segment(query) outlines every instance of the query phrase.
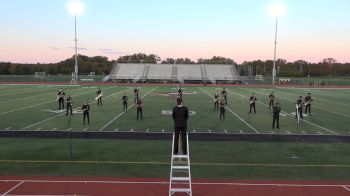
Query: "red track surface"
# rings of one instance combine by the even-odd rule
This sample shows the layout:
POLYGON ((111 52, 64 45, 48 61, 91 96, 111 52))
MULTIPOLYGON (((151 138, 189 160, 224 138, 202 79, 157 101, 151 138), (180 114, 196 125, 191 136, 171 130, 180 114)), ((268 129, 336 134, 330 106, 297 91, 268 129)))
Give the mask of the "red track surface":
MULTIPOLYGON (((168 180, 164 179, 128 178, 77 177, 31 177, 9 176, 2 176, 0 179, 0 196, 11 195, 85 195, 107 196, 111 195, 134 196, 163 196, 168 194, 168 180)), ((230 196, 234 195, 243 196, 317 196, 350 196, 350 182, 314 181, 256 181, 248 180, 242 181, 204 180, 194 180, 192 184, 194 196, 230 196)))

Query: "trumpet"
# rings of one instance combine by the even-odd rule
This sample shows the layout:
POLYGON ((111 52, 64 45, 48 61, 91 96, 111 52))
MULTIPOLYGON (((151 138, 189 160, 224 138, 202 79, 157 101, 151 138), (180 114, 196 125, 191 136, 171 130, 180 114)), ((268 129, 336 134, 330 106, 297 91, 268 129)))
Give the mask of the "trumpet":
POLYGON ((103 96, 103 93, 100 94, 94 99, 97 100, 103 96))

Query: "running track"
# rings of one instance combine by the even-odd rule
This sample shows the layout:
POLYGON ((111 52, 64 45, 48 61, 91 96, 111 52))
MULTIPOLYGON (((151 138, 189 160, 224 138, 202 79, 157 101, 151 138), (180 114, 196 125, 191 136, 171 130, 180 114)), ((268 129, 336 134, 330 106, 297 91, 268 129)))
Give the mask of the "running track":
MULTIPOLYGON (((168 179, 127 178, 113 178, 91 177, 31 177, 9 176, 0 176, 0 196, 29 195, 53 195, 57 196, 64 195, 86 195, 107 196, 111 195, 132 196, 163 196, 168 194, 168 179)), ((245 180, 241 181, 205 180, 194 180, 192 184, 194 196, 232 196, 236 195, 241 196, 300 196, 350 196, 350 182, 314 181, 259 181, 245 180)))

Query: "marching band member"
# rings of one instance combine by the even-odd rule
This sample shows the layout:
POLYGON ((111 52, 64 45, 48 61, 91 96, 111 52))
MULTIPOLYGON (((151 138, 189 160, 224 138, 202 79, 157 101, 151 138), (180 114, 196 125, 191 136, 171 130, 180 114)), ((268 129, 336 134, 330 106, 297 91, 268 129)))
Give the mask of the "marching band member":
POLYGON ((227 92, 224 86, 221 92, 221 96, 224 98, 226 106, 228 104, 227 99, 227 92))
POLYGON ((97 92, 96 91, 97 98, 96 96, 97 100, 98 106, 101 105, 102 107, 102 101, 103 91, 99 88, 97 92))
POLYGON ((122 98, 123 108, 123 112, 126 112, 128 107, 128 102, 127 104, 128 98, 128 96, 126 94, 125 92, 122 98))
POLYGON ((183 89, 182 91, 181 86, 178 90, 177 98, 181 98, 182 100, 183 93, 183 89))
POLYGON ((269 95, 269 109, 272 107, 274 107, 274 102, 275 96, 273 92, 269 95))
POLYGON ((255 103, 257 100, 257 99, 254 93, 253 92, 249 99, 250 101, 250 108, 249 113, 251 113, 252 107, 254 109, 254 113, 256 113, 255 103))
POLYGON ((305 100, 305 115, 307 112, 307 110, 310 115, 311 111, 311 102, 313 102, 313 98, 311 97, 311 93, 307 93, 309 94, 305 97, 304 102, 305 100))
POLYGON ((219 94, 217 93, 215 93, 214 98, 214 111, 219 110, 219 94))
POLYGON ((300 117, 302 119, 303 119, 302 110, 304 102, 303 103, 302 96, 299 96, 299 98, 296 102, 296 112, 295 116, 296 120, 297 118, 298 112, 300 117))
POLYGON ((87 117, 88 125, 89 123, 89 109, 90 109, 89 105, 86 100, 85 100, 82 107, 83 113, 83 123, 85 126, 85 120, 87 117))
POLYGON ((225 120, 225 106, 226 104, 224 98, 222 98, 220 102, 220 121, 221 119, 225 120))
POLYGON ((137 121, 139 118, 139 114, 141 118, 141 121, 143 119, 142 112, 142 108, 143 104, 141 98, 138 98, 136 103, 137 109, 137 121))
POLYGON ((274 107, 273 105, 273 118, 272 129, 274 129, 275 125, 275 123, 276 121, 277 129, 279 129, 279 115, 281 111, 281 108, 278 102, 276 102, 274 107))
POLYGON ((67 95, 69 96, 66 98, 67 107, 66 110, 67 108, 66 115, 68 115, 69 110, 70 112, 70 114, 73 115, 72 110, 72 100, 71 95, 67 95))
POLYGON ((139 89, 136 87, 135 86, 134 93, 134 103, 137 103, 137 101, 139 98, 139 89))
POLYGON ((59 110, 61 110, 61 105, 63 110, 64 108, 64 99, 65 93, 62 88, 60 88, 58 93, 57 94, 57 99, 59 106, 59 110))

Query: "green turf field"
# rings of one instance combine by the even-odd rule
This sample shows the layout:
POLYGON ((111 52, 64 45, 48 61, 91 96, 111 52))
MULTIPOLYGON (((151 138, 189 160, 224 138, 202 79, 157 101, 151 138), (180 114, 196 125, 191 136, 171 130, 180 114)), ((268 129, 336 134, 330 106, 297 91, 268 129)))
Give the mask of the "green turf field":
MULTIPOLYGON (((133 102, 133 88, 120 86, 103 86, 104 96, 103 107, 98 107, 94 99, 98 87, 92 86, 60 86, 38 85, 0 85, 0 130, 58 130, 89 131, 125 131, 158 132, 172 132, 173 123, 170 115, 166 114, 175 104, 175 97, 176 87, 140 87, 140 94, 143 98, 144 105, 143 109, 144 119, 137 121, 135 108, 133 102), (66 116, 64 111, 58 111, 58 104, 56 100, 56 93, 60 87, 65 89, 66 94, 71 94, 73 98, 73 109, 77 112, 72 116, 66 116), (80 110, 83 100, 89 100, 91 107, 90 116, 91 120, 90 124, 84 127, 80 110), (129 112, 122 113, 121 97, 125 91, 129 97, 129 112)), ((255 133, 306 134, 335 134, 348 135, 350 130, 347 122, 350 118, 350 89, 334 89, 330 88, 320 89, 292 88, 264 88, 228 87, 228 104, 225 121, 219 121, 219 113, 213 111, 212 94, 221 91, 221 87, 184 87, 184 104, 194 113, 189 117, 188 128, 190 132, 234 133, 243 134, 255 133), (299 95, 305 96, 307 92, 311 92, 314 100, 312 107, 312 114, 308 116, 298 125, 294 117, 295 107, 294 103, 299 95), (280 118, 280 129, 271 130, 272 119, 272 115, 267 106, 268 102, 268 95, 273 89, 276 96, 281 105, 283 111, 280 118), (257 114, 248 114, 249 102, 248 98, 254 91, 258 99, 257 108, 257 114)))

